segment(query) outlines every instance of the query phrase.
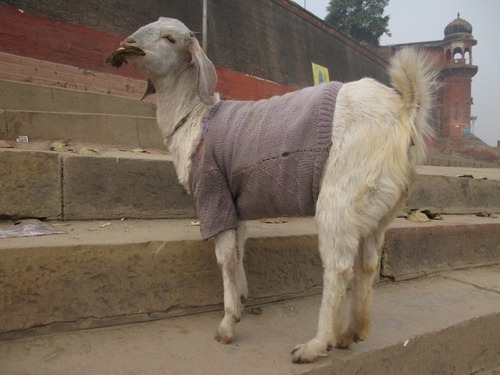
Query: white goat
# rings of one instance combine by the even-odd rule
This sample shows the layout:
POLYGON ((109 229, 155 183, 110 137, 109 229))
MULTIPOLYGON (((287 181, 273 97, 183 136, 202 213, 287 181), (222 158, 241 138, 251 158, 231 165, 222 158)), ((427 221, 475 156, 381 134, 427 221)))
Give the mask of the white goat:
MULTIPOLYGON (((383 241, 385 230, 405 201, 416 165, 424 160, 426 153, 426 138, 432 134, 428 124, 435 81, 435 73, 422 53, 407 48, 398 52, 391 61, 389 72, 394 89, 367 78, 354 82, 344 84, 338 93, 334 110, 331 146, 322 174, 320 189, 315 208, 320 253, 324 268, 323 293, 316 336, 308 342, 294 347, 292 360, 297 363, 310 362, 333 347, 345 348, 366 338, 370 327, 372 284, 377 270, 379 251, 383 241), (348 321, 344 321, 343 311, 349 284, 351 301, 348 321)), ((108 58, 108 63, 118 67, 124 62, 131 62, 138 70, 146 75, 157 93, 157 119, 166 144, 172 155, 180 183, 189 191, 193 156, 200 145, 203 119, 219 100, 215 90, 217 78, 215 68, 200 47, 193 33, 180 21, 161 17, 157 22, 144 26, 122 42, 121 47, 108 58)), ((243 220, 237 228, 224 231, 214 236, 217 261, 222 270, 224 289, 224 316, 217 330, 216 339, 224 345, 232 341, 234 324, 240 320, 244 301, 248 293, 243 263, 245 228, 243 220)), ((255 145, 263 140, 255 139, 255 145)))

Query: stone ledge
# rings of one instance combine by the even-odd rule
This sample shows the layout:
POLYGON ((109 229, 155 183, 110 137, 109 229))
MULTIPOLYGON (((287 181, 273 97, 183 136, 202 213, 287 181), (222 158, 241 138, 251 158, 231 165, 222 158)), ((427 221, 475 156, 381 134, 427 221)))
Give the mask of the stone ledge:
POLYGON ((447 176, 423 175, 419 175, 416 182, 412 188, 410 197, 405 205, 409 208, 426 208, 438 213, 455 214, 466 214, 482 212, 500 212, 500 181, 496 180, 453 177, 447 176))
POLYGON ((3 110, 4 121, 0 120, 4 125, 0 127, 0 135, 4 134, 1 138, 13 141, 20 135, 27 135, 30 141, 50 141, 64 139, 68 139, 75 143, 106 144, 116 147, 163 149, 163 138, 154 117, 146 117, 122 115, 113 115, 94 113, 81 113, 3 110))
MULTIPOLYGON (((401 283, 388 283, 375 288, 373 307, 373 329, 367 340, 351 346, 349 350, 332 349, 326 358, 319 358, 312 364, 293 365, 289 352, 293 346, 312 337, 317 323, 320 296, 303 297, 259 306, 260 314, 252 313, 252 308, 246 309, 242 320, 236 327, 235 343, 223 346, 213 341, 213 333, 222 316, 220 312, 205 313, 139 324, 128 324, 105 329, 89 330, 0 342, 0 355, 3 367, 9 374, 31 373, 35 367, 38 375, 77 373, 107 374, 111 367, 115 373, 138 373, 146 375, 165 373, 166 368, 170 374, 197 374, 204 369, 216 368, 219 375, 290 374, 319 375, 334 374, 384 375, 398 373, 399 368, 410 374, 493 374, 492 369, 498 369, 498 327, 500 323, 500 305, 497 293, 436 275, 432 277, 401 283)), ((470 270, 471 276, 482 286, 482 278, 495 272, 490 267, 470 270)))
MULTIPOLYGON (((74 220, 81 219, 142 218, 146 219, 165 218, 189 218, 195 217, 193 201, 178 183, 171 158, 164 154, 106 153, 100 156, 83 156, 65 152, 61 153, 42 151, 23 151, 15 149, 0 149, 0 164, 9 165, 9 172, 2 174, 0 182, 6 186, 12 187, 9 191, 9 199, 5 198, 0 215, 18 217, 13 213, 22 213, 24 217, 49 217, 62 218, 74 220), (55 190, 38 195, 43 200, 45 196, 64 197, 64 201, 60 200, 59 207, 55 209, 56 199, 51 200, 51 209, 47 210, 46 206, 33 198, 26 200, 26 192, 15 188, 19 182, 28 179, 31 186, 35 186, 37 181, 46 181, 49 169, 52 180, 59 174, 56 181, 50 185, 44 184, 45 188, 50 187, 55 190), (55 160, 60 158, 60 162, 47 164, 43 162, 48 154, 55 160), (22 152, 29 152, 29 157, 22 158, 22 152), (4 157, 8 162, 1 162, 4 157)), ((450 176, 418 175, 417 182, 406 205, 409 208, 427 208, 439 213, 456 214, 472 214, 480 212, 500 212, 500 181, 465 179, 450 176)))
MULTIPOLYGON (((96 327, 112 324, 158 319, 220 308, 222 301, 222 282, 214 254, 212 241, 200 242, 199 229, 185 220, 166 220, 154 221, 126 220, 111 222, 69 222, 60 226, 69 234, 4 240, 0 241, 0 288, 5 296, 0 302, 0 338, 12 338, 58 330, 96 327)), ((499 239, 500 219, 495 219, 452 216, 439 223, 414 223, 400 219, 396 220, 389 231, 383 251, 382 274, 396 280, 419 276, 440 270, 469 267, 500 262, 499 239), (443 267, 442 258, 462 256, 449 262, 443 267), (485 233, 494 233, 488 240, 484 240, 485 233), (467 240, 457 241, 457 232, 467 240), (424 244, 436 243, 432 250, 424 244)), ((249 222, 249 238, 246 245, 245 265, 249 282, 250 294, 249 304, 275 301, 304 295, 320 293, 322 280, 322 267, 317 248, 314 220, 307 219, 293 219, 287 224, 265 224, 258 222, 249 222)))
POLYGON ((0 80, 0 92, 9 92, 9 95, 4 95, 0 96, 0 109, 9 110, 47 111, 62 112, 85 113, 97 113, 140 116, 155 117, 155 106, 151 102, 111 95, 60 88, 5 80, 0 80))
POLYGON ((419 225, 404 227, 390 228, 386 233, 381 266, 381 276, 397 280, 409 279, 433 273, 451 269, 458 269, 477 266, 496 264, 500 262, 500 219, 494 219, 464 216, 456 216, 453 221, 453 225, 449 225, 449 216, 445 216, 442 222, 423 223, 419 225))
POLYGON ((64 183, 63 187, 64 205, 63 216, 65 220, 83 219, 144 218, 178 218, 195 217, 194 204, 192 199, 178 182, 173 163, 166 160, 147 160, 112 157, 99 157, 72 155, 65 155, 63 159, 64 171, 64 183))
POLYGON ((0 205, 1 209, 0 216, 15 217, 34 217, 61 218, 62 211, 61 170, 61 160, 59 154, 51 152, 6 150, 0 149, 0 205))

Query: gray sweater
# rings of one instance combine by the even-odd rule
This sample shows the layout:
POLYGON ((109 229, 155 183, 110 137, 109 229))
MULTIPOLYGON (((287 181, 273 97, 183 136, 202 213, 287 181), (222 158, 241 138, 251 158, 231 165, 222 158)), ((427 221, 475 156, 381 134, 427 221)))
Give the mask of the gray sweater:
POLYGON ((342 85, 338 81, 300 90, 281 96, 259 101, 224 101, 217 104, 203 120, 201 140, 194 155, 190 178, 190 187, 196 203, 202 237, 205 241, 223 231, 238 228, 238 220, 249 220, 265 217, 314 215, 324 166, 331 146, 332 127, 336 96, 342 85))

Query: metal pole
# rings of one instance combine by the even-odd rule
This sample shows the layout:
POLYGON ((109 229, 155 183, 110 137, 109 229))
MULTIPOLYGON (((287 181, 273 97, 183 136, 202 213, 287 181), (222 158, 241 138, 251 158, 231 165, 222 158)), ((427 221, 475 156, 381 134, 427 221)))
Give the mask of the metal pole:
POLYGON ((208 0, 203 0, 203 10, 202 29, 202 47, 205 53, 207 53, 207 4, 208 0))

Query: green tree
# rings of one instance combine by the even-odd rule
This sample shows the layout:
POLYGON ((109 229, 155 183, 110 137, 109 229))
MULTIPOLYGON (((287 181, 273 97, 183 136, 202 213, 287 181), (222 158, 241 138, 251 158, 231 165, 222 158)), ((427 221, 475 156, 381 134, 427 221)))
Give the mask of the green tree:
POLYGON ((373 47, 378 47, 380 37, 384 34, 391 35, 388 29, 389 16, 384 16, 384 10, 390 0, 330 0, 327 10, 328 12, 325 21, 340 31, 348 35, 361 44, 373 47))

